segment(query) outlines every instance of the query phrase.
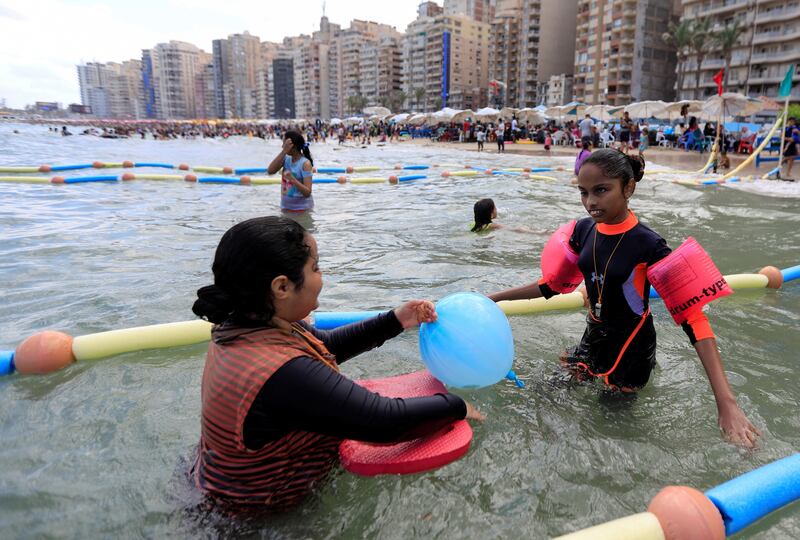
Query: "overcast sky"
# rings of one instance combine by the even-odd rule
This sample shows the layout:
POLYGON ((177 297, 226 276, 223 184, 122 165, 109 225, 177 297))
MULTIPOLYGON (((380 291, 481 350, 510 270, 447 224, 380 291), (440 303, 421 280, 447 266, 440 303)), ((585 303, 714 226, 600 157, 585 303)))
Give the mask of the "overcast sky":
MULTIPOLYGON (((0 0, 0 97, 10 107, 21 108, 36 101, 55 101, 63 104, 80 103, 76 64, 90 61, 107 62, 141 58, 141 50, 169 40, 187 41, 210 53, 212 40, 247 31, 265 41, 281 41, 283 37, 310 33, 317 29, 322 12, 322 0, 63 0, 0 0)), ((415 17, 419 0, 327 0, 326 11, 330 21, 346 27, 354 17, 392 25, 402 32, 415 17)))

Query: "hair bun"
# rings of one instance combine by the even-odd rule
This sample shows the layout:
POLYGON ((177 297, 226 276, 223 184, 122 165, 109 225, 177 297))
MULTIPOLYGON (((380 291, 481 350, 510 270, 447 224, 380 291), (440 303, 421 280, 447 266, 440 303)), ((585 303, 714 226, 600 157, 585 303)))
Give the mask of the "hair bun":
POLYGON ((638 182, 643 178, 644 174, 645 166, 645 162, 643 157, 638 155, 626 155, 633 172, 633 177, 636 182, 638 182))
POLYGON ((219 324, 225 321, 233 310, 234 306, 233 300, 223 289, 213 284, 200 288, 197 292, 198 299, 193 304, 192 311, 198 316, 215 324, 219 324))

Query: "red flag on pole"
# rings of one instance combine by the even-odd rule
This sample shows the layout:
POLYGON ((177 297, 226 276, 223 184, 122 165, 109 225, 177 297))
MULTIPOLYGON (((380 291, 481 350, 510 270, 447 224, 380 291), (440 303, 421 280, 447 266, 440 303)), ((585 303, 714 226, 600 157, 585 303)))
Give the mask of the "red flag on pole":
POLYGON ((719 96, 723 94, 723 86, 724 72, 724 68, 723 68, 713 77, 713 81, 717 84, 718 92, 719 96))

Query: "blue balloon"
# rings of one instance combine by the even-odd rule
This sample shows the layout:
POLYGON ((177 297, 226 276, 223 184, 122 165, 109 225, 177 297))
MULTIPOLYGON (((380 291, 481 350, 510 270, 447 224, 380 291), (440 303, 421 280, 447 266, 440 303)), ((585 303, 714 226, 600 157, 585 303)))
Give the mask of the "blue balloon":
POLYGON ((421 325, 419 339, 421 356, 427 367, 434 376, 448 386, 464 388, 478 388, 491 385, 503 379, 511 368, 514 357, 514 348, 512 332, 506 316, 496 303, 484 296, 476 293, 457 293, 441 299, 436 305, 438 320, 433 323, 425 323, 421 325))

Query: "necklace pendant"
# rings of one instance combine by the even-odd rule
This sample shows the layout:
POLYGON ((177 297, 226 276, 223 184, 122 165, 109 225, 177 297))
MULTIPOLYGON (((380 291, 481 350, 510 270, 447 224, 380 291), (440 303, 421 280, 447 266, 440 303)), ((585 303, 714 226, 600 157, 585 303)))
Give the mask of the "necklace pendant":
POLYGON ((599 301, 597 304, 596 302, 594 306, 596 315, 599 319, 601 316, 601 309, 602 305, 599 301))

